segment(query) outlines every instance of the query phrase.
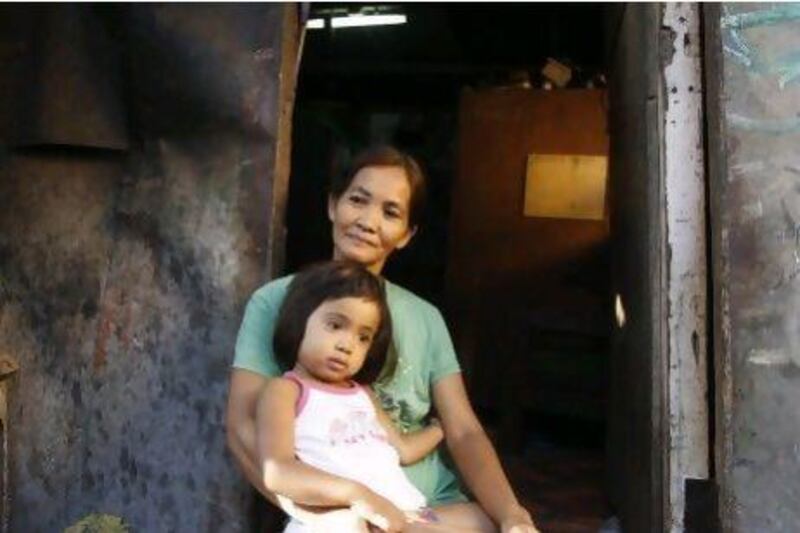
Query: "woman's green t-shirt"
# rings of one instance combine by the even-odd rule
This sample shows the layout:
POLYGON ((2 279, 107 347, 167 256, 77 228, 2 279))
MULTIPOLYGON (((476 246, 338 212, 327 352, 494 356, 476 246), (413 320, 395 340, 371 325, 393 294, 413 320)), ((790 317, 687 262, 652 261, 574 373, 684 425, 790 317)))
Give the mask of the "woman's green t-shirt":
MULTIPOLYGON (((433 384, 443 377, 460 371, 451 339, 441 313, 432 305, 409 291, 386 281, 386 292, 393 325, 393 338, 388 359, 396 362, 395 372, 389 380, 372 385, 383 406, 397 427, 404 432, 416 430, 422 427, 431 408, 433 384)), ((272 342, 275 322, 292 276, 287 276, 268 283, 253 294, 246 308, 237 339, 234 367, 267 376, 276 376, 284 373, 274 358, 272 342)), ((457 479, 437 450, 419 462, 404 468, 408 477, 426 497, 430 506, 466 501, 457 479)))

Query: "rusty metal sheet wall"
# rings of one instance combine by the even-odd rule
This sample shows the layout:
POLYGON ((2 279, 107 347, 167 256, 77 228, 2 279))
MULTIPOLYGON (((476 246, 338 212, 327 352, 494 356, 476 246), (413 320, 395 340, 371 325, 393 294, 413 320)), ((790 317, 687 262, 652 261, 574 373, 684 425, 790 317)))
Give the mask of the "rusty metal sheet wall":
POLYGON ((66 145, 29 149, 0 148, 0 353, 12 355, 20 364, 10 392, 11 531, 58 531, 91 512, 121 516, 136 531, 249 531, 251 491, 226 454, 222 422, 229 366, 244 302, 264 278, 277 127, 281 34, 285 5, 154 5, 121 7, 115 21, 123 22, 124 102, 131 133, 129 150, 122 152, 66 145))
POLYGON ((85 6, 74 4, 47 5, 3 5, 0 9, 0 77, 3 81, 0 92, 0 139, 5 144, 17 146, 44 145, 69 145, 121 150, 128 149, 129 140, 123 81, 124 77, 123 40, 119 39, 122 9, 109 6, 85 6))
POLYGON ((800 119, 796 113, 800 105, 800 4, 781 4, 727 4, 709 10, 707 33, 710 107, 711 213, 713 250, 715 358, 717 390, 716 463, 721 495, 720 512, 724 531, 794 532, 800 528, 800 294, 800 119))

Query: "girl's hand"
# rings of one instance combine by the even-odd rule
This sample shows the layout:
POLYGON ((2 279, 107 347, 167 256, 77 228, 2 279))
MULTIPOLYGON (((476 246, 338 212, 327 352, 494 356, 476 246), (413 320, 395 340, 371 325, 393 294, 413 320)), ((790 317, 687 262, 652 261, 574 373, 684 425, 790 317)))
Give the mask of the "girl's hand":
POLYGON ((521 524, 512 526, 508 529, 504 526, 501 531, 504 533, 540 533, 540 531, 535 525, 531 524, 521 524))
POLYGON ((363 493, 356 499, 351 507, 355 512, 370 524, 388 533, 398 533, 402 531, 406 522, 405 514, 389 500, 365 488, 363 493))
POLYGON ((539 533, 539 529, 535 525, 527 510, 519 506, 505 517, 501 524, 501 533, 539 533))
POLYGON ((432 417, 429 421, 429 427, 434 428, 437 433, 439 440, 439 442, 444 439, 444 431, 441 424, 440 420, 436 417, 432 417))

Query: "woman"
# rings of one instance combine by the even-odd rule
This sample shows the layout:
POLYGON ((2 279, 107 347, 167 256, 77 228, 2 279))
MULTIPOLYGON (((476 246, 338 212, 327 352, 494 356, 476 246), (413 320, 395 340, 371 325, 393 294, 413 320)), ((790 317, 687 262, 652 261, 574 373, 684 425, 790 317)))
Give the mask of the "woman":
MULTIPOLYGON (((386 290, 393 323, 393 355, 397 363, 390 381, 375 383, 376 392, 395 423, 404 431, 419 429, 433 405, 440 418, 447 446, 464 480, 480 504, 469 503, 460 490, 458 481, 436 452, 407 468, 407 475, 426 497, 430 505, 470 513, 490 531, 492 520, 505 533, 527 533, 537 531, 528 513, 518 502, 503 472, 495 452, 470 404, 449 335, 440 313, 436 308, 408 291, 387 281, 386 290)), ((392 148, 382 147, 367 152, 356 159, 350 173, 333 183, 328 205, 328 214, 332 224, 334 259, 349 259, 362 264, 378 276, 390 254, 408 244, 416 232, 425 198, 425 181, 417 163, 409 156, 392 148)), ((270 378, 281 374, 272 351, 272 336, 278 311, 291 277, 286 277, 271 282, 256 291, 248 304, 238 337, 226 417, 228 445, 249 481, 275 504, 276 498, 264 488, 256 459, 254 414, 258 393, 270 378)), ((334 505, 338 502, 319 502, 320 505, 334 505)))

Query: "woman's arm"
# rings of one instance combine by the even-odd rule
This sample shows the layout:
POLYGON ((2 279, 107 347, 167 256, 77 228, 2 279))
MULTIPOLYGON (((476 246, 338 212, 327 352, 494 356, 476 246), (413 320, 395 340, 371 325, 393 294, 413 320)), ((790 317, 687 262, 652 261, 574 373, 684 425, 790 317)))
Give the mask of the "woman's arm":
POLYGON ((255 411, 259 394, 266 385, 270 379, 257 373, 239 369, 233 369, 230 381, 230 388, 226 411, 226 439, 228 447, 241 471, 252 485, 271 502, 278 505, 278 501, 273 494, 264 487, 256 453, 256 440, 255 411))
POLYGON ((367 388, 368 393, 375 407, 377 418, 387 433, 389 442, 398 452, 401 465, 409 465, 417 462, 434 450, 444 437, 444 433, 439 423, 434 423, 418 431, 404 434, 398 431, 388 415, 382 407, 374 392, 367 388))
POLYGON ((519 503, 504 473, 496 453, 481 424, 477 418, 468 399, 461 373, 455 373, 442 378, 433 385, 434 403, 441 419, 447 445, 456 464, 465 481, 487 514, 500 525, 503 532, 533 532, 537 531, 528 513, 519 503))

